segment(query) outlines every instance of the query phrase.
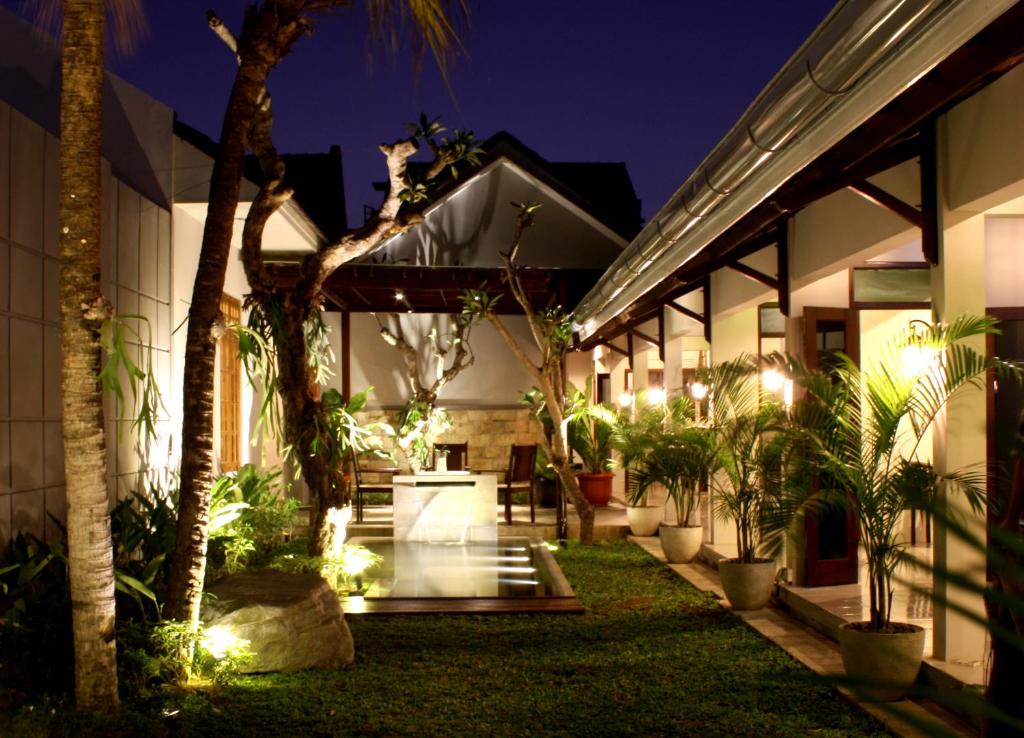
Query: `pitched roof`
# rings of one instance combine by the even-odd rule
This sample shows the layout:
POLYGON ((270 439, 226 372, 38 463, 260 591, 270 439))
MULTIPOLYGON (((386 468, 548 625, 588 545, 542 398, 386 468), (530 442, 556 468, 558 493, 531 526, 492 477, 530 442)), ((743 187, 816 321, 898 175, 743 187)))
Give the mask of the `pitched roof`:
MULTIPOLYGON (((339 145, 332 145, 328 152, 320 153, 283 154, 282 158, 286 166, 285 184, 293 188, 295 201, 330 241, 334 240, 347 230, 342 154, 339 145)), ((174 124, 174 133, 213 159, 217 155, 218 143, 203 133, 176 118, 174 124)), ((258 186, 263 179, 257 159, 251 155, 246 157, 244 177, 258 186)))
MULTIPOLYGON (((625 162, 550 162, 528 147, 507 131, 500 131, 481 143, 480 166, 468 169, 462 166, 458 179, 454 179, 447 173, 441 175, 440 183, 431 194, 431 200, 436 200, 499 158, 507 158, 556 191, 627 240, 636 235, 642 226, 641 201, 637 198, 625 162)), ((410 162, 409 169, 413 176, 424 172, 429 164, 421 162, 410 162)), ((379 191, 386 191, 387 182, 376 182, 373 187, 379 191)))

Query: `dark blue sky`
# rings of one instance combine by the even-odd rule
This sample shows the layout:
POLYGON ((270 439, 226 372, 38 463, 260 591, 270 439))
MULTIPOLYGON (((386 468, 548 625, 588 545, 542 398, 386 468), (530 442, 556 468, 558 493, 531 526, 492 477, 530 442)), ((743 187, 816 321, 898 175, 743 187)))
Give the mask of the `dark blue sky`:
MULTIPOLYGON (((405 134, 404 124, 425 111, 451 127, 471 128, 481 139, 505 128, 550 161, 626 161, 647 218, 661 206, 831 8, 829 0, 638 0, 632 3, 592 0, 470 0, 471 25, 450 78, 457 102, 451 100, 428 59, 418 80, 407 57, 378 52, 368 68, 365 15, 357 8, 323 20, 312 38, 304 38, 269 80, 276 113, 276 141, 282 152, 321 151, 338 142, 343 149, 350 221, 361 222, 361 206, 378 200, 369 185, 385 175, 376 145, 405 134)), ((245 3, 241 0, 144 0, 151 30, 133 56, 110 54, 112 70, 177 110, 182 120, 217 138, 234 69, 232 56, 206 26, 205 11, 211 6, 237 30, 245 3)))

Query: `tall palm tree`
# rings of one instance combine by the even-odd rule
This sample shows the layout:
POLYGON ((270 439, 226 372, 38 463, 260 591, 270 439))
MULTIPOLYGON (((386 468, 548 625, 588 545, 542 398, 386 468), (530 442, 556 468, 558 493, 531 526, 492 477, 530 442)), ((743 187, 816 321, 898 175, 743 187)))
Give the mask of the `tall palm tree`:
MULTIPOLYGON (((197 625, 205 570, 210 493, 214 481, 213 424, 215 340, 222 320, 220 305, 246 151, 252 147, 253 127, 262 106, 270 107, 265 85, 270 73, 302 35, 311 32, 316 15, 351 4, 350 0, 263 0, 247 7, 241 31, 237 37, 211 12, 210 27, 225 41, 235 55, 239 66, 224 115, 218 151, 211 176, 209 204, 189 314, 184 374, 181 479, 177 540, 172 560, 166 615, 197 625)), ((458 21, 466 14, 465 0, 365 0, 372 34, 394 44, 403 30, 410 30, 416 50, 429 50, 445 72, 445 58, 457 40, 458 21)))
MULTIPOLYGON (((118 708, 116 660, 114 578, 107 485, 107 474, 102 392, 99 377, 102 366, 100 328, 113 312, 100 286, 102 92, 104 71, 105 0, 65 0, 63 24, 60 153, 60 292, 61 314, 63 431, 67 508, 68 552, 75 662, 75 692, 79 709, 112 711, 118 708)), ((116 28, 137 9, 134 0, 118 3, 116 28)))

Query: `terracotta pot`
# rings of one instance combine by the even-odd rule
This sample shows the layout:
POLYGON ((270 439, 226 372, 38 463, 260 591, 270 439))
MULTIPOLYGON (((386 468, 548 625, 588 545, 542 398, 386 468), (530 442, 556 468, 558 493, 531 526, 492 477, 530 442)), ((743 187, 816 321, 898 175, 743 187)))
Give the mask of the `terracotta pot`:
POLYGON ((925 639, 925 629, 915 625, 903 623, 892 623, 897 632, 885 633, 864 629, 869 623, 844 623, 839 629, 839 641, 842 659, 847 675, 865 684, 856 688, 857 693, 861 691, 871 698, 883 701, 895 701, 903 698, 916 680, 923 658, 925 639))
POLYGON ((601 507, 607 506, 612 496, 612 484, 615 474, 611 472, 602 472, 598 473, 581 473, 576 476, 582 493, 589 503, 594 506, 601 507))
POLYGON ((633 536, 642 536, 646 537, 655 535, 664 516, 664 510, 662 506, 629 506, 627 510, 627 519, 633 536))
POLYGON ((694 560, 699 553, 703 537, 703 530, 702 526, 688 527, 682 527, 662 525, 659 529, 659 537, 663 551, 670 563, 688 563, 694 560))
POLYGON ((751 563, 743 563, 733 560, 719 562, 718 567, 722 587, 729 602, 734 610, 757 610, 766 606, 771 597, 777 571, 776 561, 758 561, 751 563))

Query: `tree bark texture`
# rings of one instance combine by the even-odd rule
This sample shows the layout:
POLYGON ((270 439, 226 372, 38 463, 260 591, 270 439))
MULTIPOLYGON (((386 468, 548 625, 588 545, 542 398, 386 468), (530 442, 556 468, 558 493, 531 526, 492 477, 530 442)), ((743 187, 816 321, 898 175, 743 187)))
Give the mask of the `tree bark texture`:
POLYGON ((75 695, 79 709, 109 712, 118 710, 115 627, 115 591, 107 483, 103 399, 99 376, 103 364, 99 329, 112 312, 100 285, 102 96, 104 60, 104 0, 65 0, 62 65, 60 167, 60 276, 63 430, 67 509, 68 554, 75 664, 75 695))
POLYGON ((492 310, 485 315, 504 342, 523 367, 527 369, 544 395, 546 408, 552 422, 552 433, 549 439, 541 426, 538 437, 550 461, 577 513, 580 523, 580 541, 585 545, 593 544, 595 510, 582 493, 566 452, 567 440, 563 431, 565 398, 564 348, 559 350, 552 343, 521 284, 515 262, 524 232, 533 222, 530 209, 523 209, 517 217, 511 248, 508 254, 502 254, 507 280, 515 298, 522 308, 541 358, 539 366, 533 362, 497 315, 492 310))
POLYGON ((188 320, 184 370, 182 444, 178 521, 165 613, 169 618, 197 624, 205 571, 211 487, 215 480, 213 441, 214 368, 217 338, 214 331, 221 322, 220 306, 249 135, 270 72, 290 46, 283 49, 279 37, 283 23, 297 24, 297 20, 254 6, 248 9, 237 48, 239 65, 225 113, 218 150, 212 170, 208 209, 188 320))

